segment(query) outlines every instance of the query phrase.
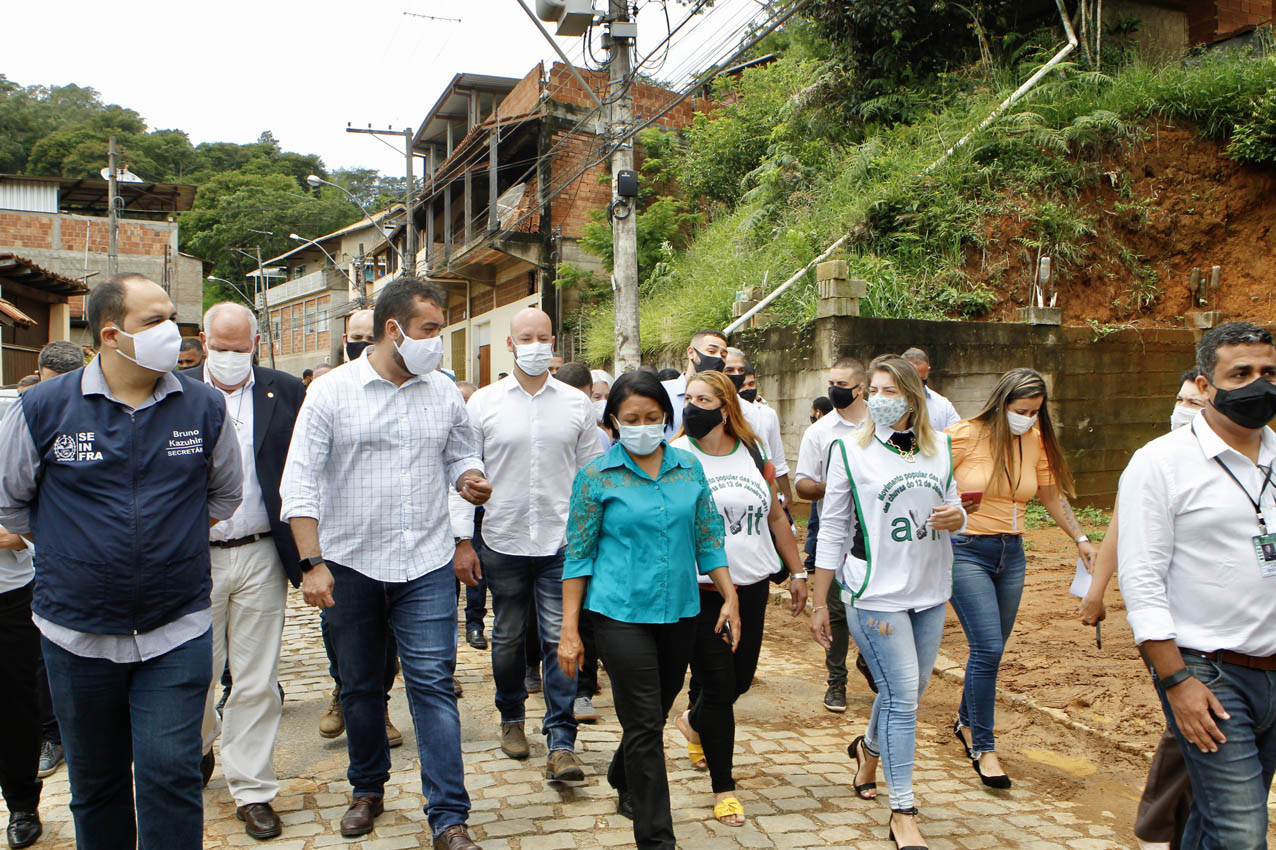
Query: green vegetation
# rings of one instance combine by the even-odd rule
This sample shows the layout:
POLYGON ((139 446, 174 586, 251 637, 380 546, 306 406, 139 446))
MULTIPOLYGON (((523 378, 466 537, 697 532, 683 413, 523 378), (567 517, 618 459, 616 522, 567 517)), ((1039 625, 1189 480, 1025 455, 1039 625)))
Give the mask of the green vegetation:
MULTIPOLYGON (((198 187, 193 210, 181 216, 181 249, 214 263, 213 275, 238 282, 256 263, 230 248, 260 248, 265 259, 297 246, 287 237, 294 232, 312 239, 360 219, 362 214, 340 191, 327 187, 316 193, 307 186, 304 178, 313 173, 345 187, 371 209, 382 209, 403 196, 404 179, 384 178, 372 170, 326 171, 319 156, 285 151, 268 131, 250 144, 211 142, 193 146, 184 132, 173 129, 149 130, 138 112, 115 104, 104 104, 95 89, 78 86, 23 86, 0 75, 0 173, 72 177, 96 176, 107 164, 108 138, 115 135, 123 164, 146 181, 187 183, 198 187)), ((240 296, 220 284, 207 283, 205 303, 240 296)))
MULTIPOLYGON (((1074 513, 1081 524, 1088 529, 1105 529, 1111 523, 1111 512, 1091 506, 1073 506, 1074 513)), ((1026 529, 1038 529, 1056 527, 1055 522, 1050 518, 1043 505, 1038 501, 1034 499, 1027 504, 1024 515, 1026 529)), ((1090 537, 1095 540, 1103 539, 1091 532, 1090 537)))
MULTIPOLYGON (((1194 126, 1203 138, 1230 143, 1229 154, 1247 162, 1276 164, 1276 62, 1271 55, 1222 50, 1181 65, 1155 67, 1131 61, 1109 74, 1088 71, 1076 55, 1056 69, 1002 118, 933 171, 930 167, 1057 49, 1058 38, 1042 30, 1028 37, 986 29, 990 59, 957 71, 943 69, 876 98, 855 84, 843 51, 820 26, 799 26, 786 35, 778 61, 748 70, 717 93, 723 105, 679 135, 661 141, 660 172, 695 190, 680 217, 664 219, 690 236, 663 238, 659 258, 642 269, 641 325, 644 349, 681 346, 694 328, 727 325, 735 293, 747 285, 774 287, 843 235, 850 235, 844 253, 853 275, 871 282, 860 310, 868 316, 936 318, 983 315, 998 300, 1006 269, 988 265, 987 283, 971 281, 964 270, 983 256, 989 240, 985 221, 1017 222, 1016 248, 1027 261, 1050 254, 1059 275, 1092 258, 1100 238, 1129 275, 1122 318, 1135 318, 1160 298, 1160 281, 1143 257, 1105 232, 1079 202, 1083 193, 1108 178, 1101 158, 1142 142, 1158 121, 1194 126), (839 85, 853 92, 838 98, 839 85)), ((575 320, 584 330, 587 359, 603 360, 613 351, 610 285, 597 291, 575 320)), ((768 308, 774 323, 802 324, 815 317, 815 277, 810 273, 768 308)), ((1148 215, 1147 203, 1119 185, 1116 214, 1134 223, 1148 215)), ((1112 39, 1114 56, 1134 56, 1121 42, 1138 25, 1125 21, 1112 39)), ((886 0, 862 0, 846 6, 911 6, 886 0)))

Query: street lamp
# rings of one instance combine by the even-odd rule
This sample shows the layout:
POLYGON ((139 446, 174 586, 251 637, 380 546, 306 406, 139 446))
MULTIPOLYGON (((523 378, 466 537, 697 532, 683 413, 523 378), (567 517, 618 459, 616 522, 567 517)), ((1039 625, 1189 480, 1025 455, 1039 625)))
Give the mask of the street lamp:
POLYGON ((206 279, 209 281, 222 283, 228 285, 238 294, 245 299, 245 302, 252 307, 256 306, 247 294, 245 290, 238 285, 228 280, 209 275, 206 279))
MULTIPOLYGON (((306 181, 312 187, 317 188, 323 184, 337 189, 346 195, 348 199, 360 209, 366 219, 376 232, 380 228, 366 209, 351 192, 344 187, 321 178, 316 175, 312 174, 307 176, 306 181)), ((399 261, 400 269, 409 274, 415 273, 415 269, 407 269, 403 255, 390 239, 382 233, 383 237, 391 250, 393 250, 399 261)), ((410 214, 405 216, 405 227, 412 227, 410 214)))
POLYGON ((292 240, 313 246, 321 251, 333 265, 336 268, 346 277, 351 290, 356 292, 360 306, 362 306, 365 300, 362 286, 356 283, 343 266, 339 265, 334 256, 330 253, 317 241, 305 238, 295 233, 290 233, 288 238, 292 240))

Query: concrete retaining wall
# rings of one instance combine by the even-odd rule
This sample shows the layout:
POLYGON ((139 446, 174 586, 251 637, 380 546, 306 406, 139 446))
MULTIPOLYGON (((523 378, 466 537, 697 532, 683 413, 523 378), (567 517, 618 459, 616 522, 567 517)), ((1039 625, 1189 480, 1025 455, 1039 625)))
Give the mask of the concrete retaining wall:
POLYGON ((1112 506, 1118 478, 1134 449, 1166 431, 1181 372, 1193 365, 1196 338, 1190 330, 1124 330, 1097 340, 1091 328, 1034 326, 1008 323, 940 322, 831 316, 798 328, 776 327, 733 334, 732 344, 745 350, 757 366, 762 394, 779 413, 790 466, 794 466, 802 433, 809 424, 810 400, 825 393, 828 367, 841 356, 854 356, 866 362, 881 353, 899 353, 913 345, 928 351, 933 366, 929 385, 951 399, 963 417, 977 414, 1000 374, 1022 365, 1042 372, 1050 389, 1050 410, 1077 481, 1076 505, 1112 506))

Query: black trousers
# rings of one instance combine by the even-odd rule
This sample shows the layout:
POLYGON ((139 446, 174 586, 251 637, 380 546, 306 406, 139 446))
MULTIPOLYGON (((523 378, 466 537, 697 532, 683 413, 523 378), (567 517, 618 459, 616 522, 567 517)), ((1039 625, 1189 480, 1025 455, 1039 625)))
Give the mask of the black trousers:
POLYGON ((0 703, 0 762, 0 789, 10 812, 36 811, 43 786, 37 775, 42 736, 40 708, 37 687, 37 667, 40 654, 39 631, 32 621, 31 607, 33 584, 0 594, 0 681, 4 682, 6 693, 0 703))
POLYGON ((683 685, 694 642, 696 621, 693 616, 669 624, 633 624, 595 614, 595 629, 599 652, 610 673, 615 710, 622 727, 622 738, 608 771, 609 785, 631 795, 634 813, 633 828, 638 850, 671 850, 676 847, 670 808, 670 799, 663 744, 663 728, 673 704, 683 685))
POLYGON ((701 608, 696 621, 696 634, 690 666, 692 674, 691 698, 689 724, 700 735, 714 793, 734 791, 733 760, 735 724, 734 703, 750 688, 756 672, 762 642, 770 582, 765 579, 752 585, 737 588, 741 626, 740 641, 734 654, 726 640, 714 631, 722 604, 722 596, 715 590, 700 591, 701 608))
POLYGON ((582 609, 579 616, 578 632, 582 642, 584 653, 584 668, 578 672, 576 679, 577 683, 577 698, 586 697, 591 697, 598 692, 598 664, 599 658, 593 612, 582 609))

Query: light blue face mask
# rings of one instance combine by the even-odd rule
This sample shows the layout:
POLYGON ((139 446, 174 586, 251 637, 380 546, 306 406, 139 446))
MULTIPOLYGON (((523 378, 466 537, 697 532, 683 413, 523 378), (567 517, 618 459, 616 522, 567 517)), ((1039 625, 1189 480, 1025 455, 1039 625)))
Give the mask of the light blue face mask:
POLYGON ((908 412, 908 400, 900 396, 892 397, 878 394, 869 397, 867 401, 868 411, 873 421, 879 425, 892 426, 908 412))
POLYGON ((617 422, 620 443, 634 456, 645 456, 654 452, 661 444, 665 435, 665 428, 664 424, 652 425, 624 425, 617 422))

